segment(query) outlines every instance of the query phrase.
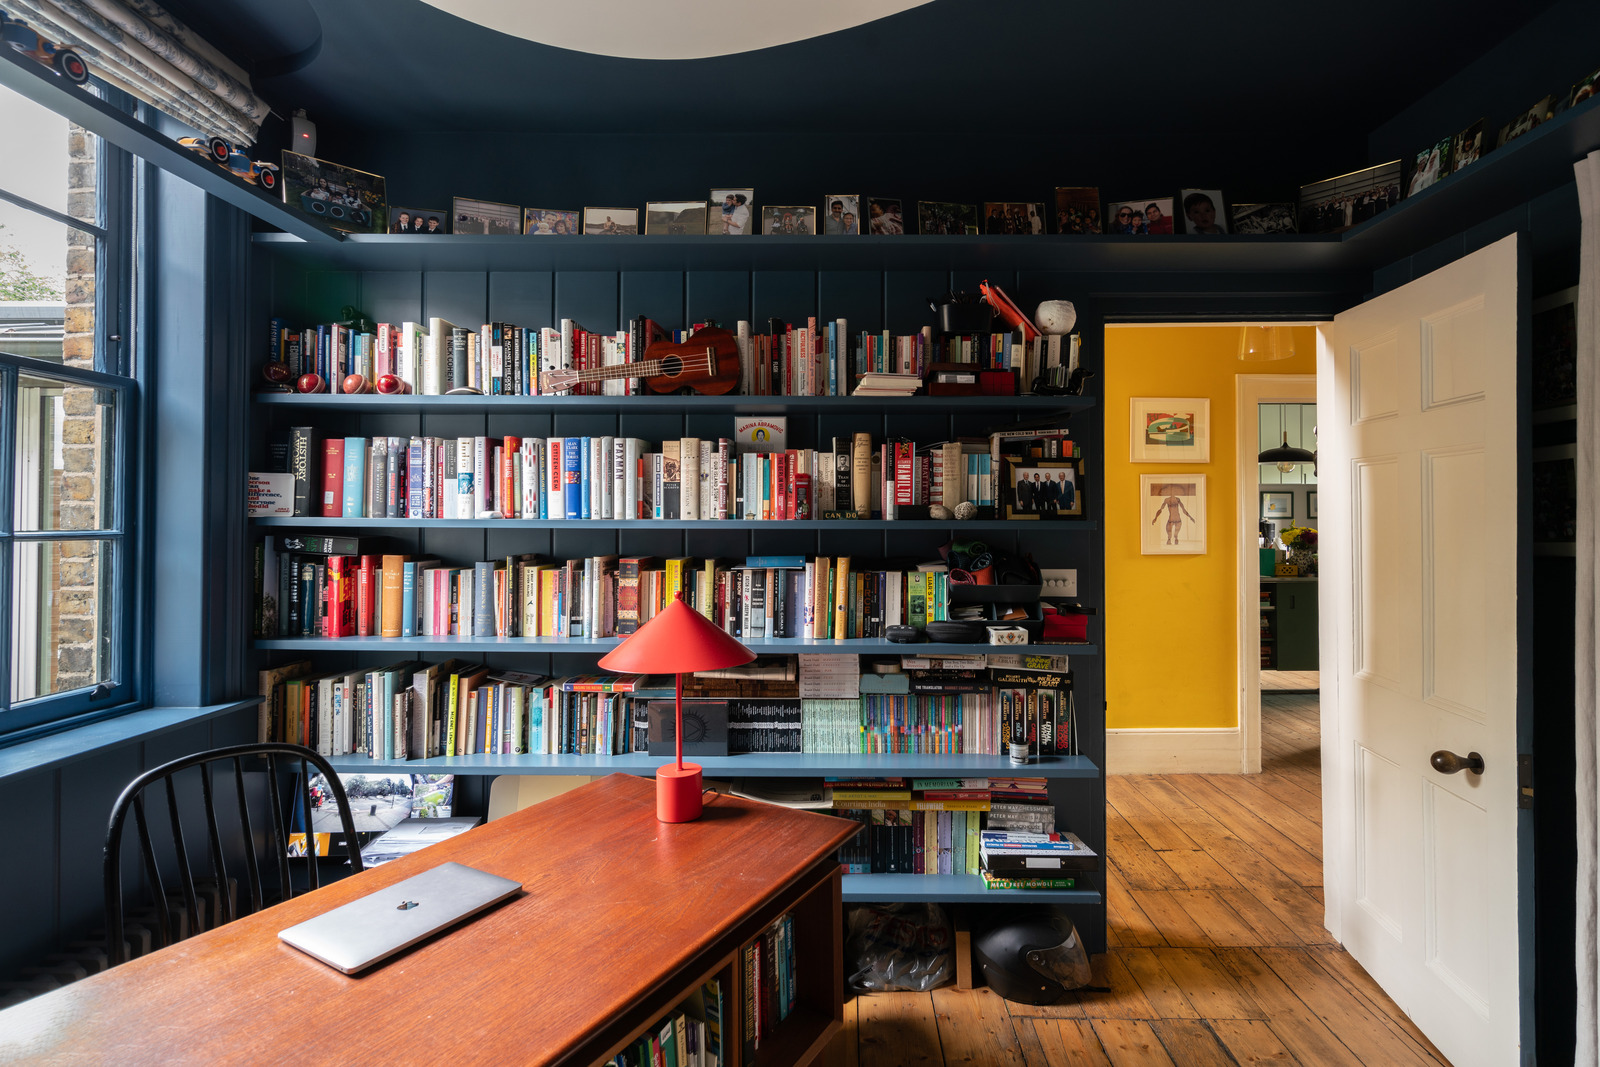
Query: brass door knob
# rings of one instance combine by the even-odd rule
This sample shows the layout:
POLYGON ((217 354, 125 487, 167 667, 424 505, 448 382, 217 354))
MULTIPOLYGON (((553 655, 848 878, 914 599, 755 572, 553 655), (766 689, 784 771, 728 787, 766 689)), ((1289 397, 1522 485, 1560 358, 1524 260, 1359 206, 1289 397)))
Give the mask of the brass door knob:
POLYGON ((1433 753, 1429 761, 1435 770, 1443 774, 1453 774, 1464 770, 1480 775, 1484 772, 1484 760, 1478 752, 1470 752, 1467 756, 1463 757, 1447 750, 1440 750, 1433 753))

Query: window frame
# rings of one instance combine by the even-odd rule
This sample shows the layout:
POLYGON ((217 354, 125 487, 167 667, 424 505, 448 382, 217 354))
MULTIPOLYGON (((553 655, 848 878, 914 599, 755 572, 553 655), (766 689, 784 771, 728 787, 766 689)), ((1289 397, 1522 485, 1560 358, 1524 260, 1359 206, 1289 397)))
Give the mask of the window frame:
MULTIPOLYGON (((145 588, 138 523, 143 505, 144 473, 140 445, 144 416, 143 366, 136 366, 135 272, 132 260, 142 220, 135 213, 135 162, 132 154, 96 134, 96 218, 92 223, 57 211, 0 188, 0 199, 96 238, 95 283, 94 370, 0 351, 0 744, 7 744, 142 707, 144 641, 139 630, 145 588), (112 612, 103 624, 110 640, 102 681, 88 686, 13 702, 13 632, 17 619, 14 563, 18 545, 60 541, 107 541, 110 565, 102 564, 103 590, 113 598, 112 612), (23 375, 114 393, 115 417, 105 468, 111 479, 100 530, 17 530, 14 511, 18 450, 18 381, 23 375)), ((132 102, 119 91, 100 88, 102 99, 128 110, 132 102)))

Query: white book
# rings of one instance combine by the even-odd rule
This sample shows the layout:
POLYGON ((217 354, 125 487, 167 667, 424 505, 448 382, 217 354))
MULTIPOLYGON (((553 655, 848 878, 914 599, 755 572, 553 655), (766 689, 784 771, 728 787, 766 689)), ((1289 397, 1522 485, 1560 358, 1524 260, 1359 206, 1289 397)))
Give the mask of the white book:
POLYGON ((456 484, 455 509, 447 513, 449 517, 461 519, 471 519, 476 490, 475 485, 476 472, 475 455, 475 442, 473 438, 464 437, 456 439, 456 484))
POLYGON ((707 439, 700 439, 698 450, 699 460, 698 483, 699 517, 706 520, 718 519, 715 488, 717 483, 716 472, 717 453, 714 441, 707 439))
POLYGON ((748 396, 758 392, 755 386, 755 370, 752 349, 751 327, 748 320, 738 320, 735 333, 741 371, 741 393, 748 396))
POLYGON ((438 460, 443 466, 442 480, 439 486, 439 517, 448 518, 458 515, 458 503, 459 471, 458 462, 459 448, 457 442, 447 439, 441 439, 438 460))
POLYGON ((604 435, 598 439, 598 460, 595 468, 599 503, 599 507, 595 517, 608 520, 616 518, 614 489, 616 464, 615 451, 616 437, 612 435, 604 435))
POLYGON ((605 436, 594 436, 586 439, 588 443, 588 456, 587 469, 589 473, 588 485, 589 497, 589 511, 591 519, 600 519, 605 517, 603 513, 605 487, 609 485, 609 477, 606 473, 604 461, 609 455, 609 450, 604 448, 605 436))
POLYGON ((624 448, 624 474, 625 484, 624 513, 623 518, 632 520, 641 519, 642 478, 640 470, 641 457, 647 452, 648 446, 644 440, 637 438, 626 438, 624 448))
POLYGON ((396 373, 410 388, 411 392, 415 393, 419 391, 423 342, 428 335, 428 330, 417 322, 403 322, 396 357, 396 373))
POLYGON ((886 571, 885 592, 886 599, 885 626, 903 625, 902 607, 901 603, 904 583, 904 572, 894 570, 886 571))
POLYGON ((531 438, 523 441, 520 451, 522 496, 519 516, 524 519, 537 519, 539 515, 539 490, 542 467, 540 461, 541 439, 531 438))
POLYGON ((472 437, 472 451, 473 491, 470 505, 471 513, 462 517, 475 519, 488 510, 492 483, 489 467, 491 463, 490 444, 485 436, 472 437))
MULTIPOLYGON (((608 335, 602 338, 602 362, 605 367, 620 366, 626 363, 627 333, 624 332, 612 335, 608 335)), ((602 381, 602 395, 615 396, 627 395, 629 384, 628 378, 607 379, 602 381)))
POLYGON ((701 518, 699 487, 700 477, 700 438, 681 438, 680 443, 680 517, 686 520, 697 520, 701 518))
POLYGON ((422 345, 421 387, 419 391, 422 395, 443 395, 448 389, 445 372, 446 349, 450 345, 454 324, 435 315, 429 319, 429 326, 422 345))

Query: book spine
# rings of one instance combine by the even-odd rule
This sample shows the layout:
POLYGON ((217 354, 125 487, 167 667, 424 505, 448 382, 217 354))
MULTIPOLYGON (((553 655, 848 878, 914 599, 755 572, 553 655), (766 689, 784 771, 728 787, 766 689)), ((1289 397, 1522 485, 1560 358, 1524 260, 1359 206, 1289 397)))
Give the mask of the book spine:
POLYGON ((561 462, 561 483, 564 508, 563 518, 571 521, 582 518, 582 439, 575 437, 559 439, 562 443, 561 462))
POLYGON ((339 518, 343 516, 344 490, 344 455, 345 441, 341 438, 331 438, 323 442, 321 516, 339 518))
POLYGON ((366 465, 367 443, 364 437, 348 437, 343 439, 343 495, 341 516, 345 518, 364 518, 366 498, 366 465))
MULTIPOLYGON (((314 427, 290 427, 289 466, 294 479, 293 512, 294 517, 307 517, 313 514, 313 496, 317 472, 314 467, 314 458, 318 453, 314 427)), ((321 514, 320 505, 314 513, 321 514)))

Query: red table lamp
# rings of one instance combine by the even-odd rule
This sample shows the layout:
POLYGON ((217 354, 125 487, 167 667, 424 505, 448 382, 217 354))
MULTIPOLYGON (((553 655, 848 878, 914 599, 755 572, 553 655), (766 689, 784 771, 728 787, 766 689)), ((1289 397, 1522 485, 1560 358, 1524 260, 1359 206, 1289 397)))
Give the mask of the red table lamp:
POLYGON ((686 604, 680 592, 667 607, 597 662, 605 670, 630 673, 673 673, 675 677, 675 763, 657 769, 657 818, 664 822, 688 822, 700 817, 702 810, 702 768, 683 761, 682 673, 728 667, 750 662, 756 654, 686 604))

